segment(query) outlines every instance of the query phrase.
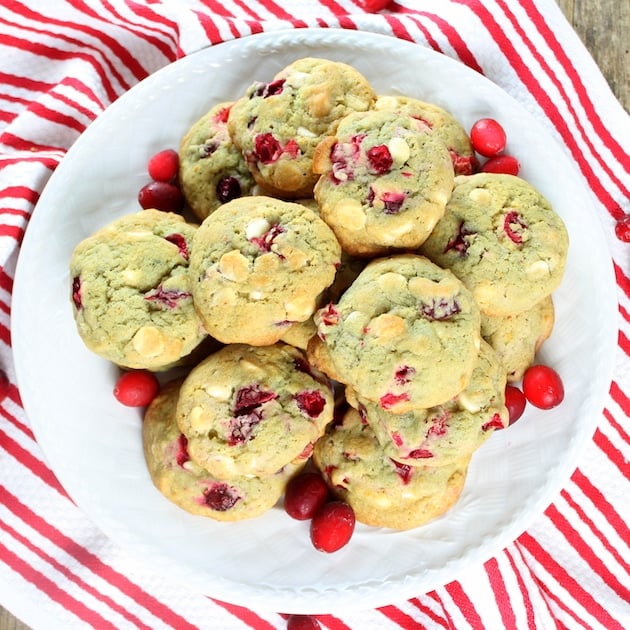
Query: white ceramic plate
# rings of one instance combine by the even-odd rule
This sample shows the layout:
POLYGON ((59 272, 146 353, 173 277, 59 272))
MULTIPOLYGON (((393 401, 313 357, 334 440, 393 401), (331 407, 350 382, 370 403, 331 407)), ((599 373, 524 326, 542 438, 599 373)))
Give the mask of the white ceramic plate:
POLYGON ((21 395, 38 440, 54 472, 76 502, 111 539, 155 569, 213 597, 259 609, 312 613, 373 607, 407 599, 453 580, 465 569, 489 558, 517 537, 553 499, 577 465, 580 454, 595 430, 609 385, 615 344, 615 291, 611 264, 588 190, 565 153, 527 111, 488 80, 452 60, 414 44, 379 35, 333 30, 294 30, 257 35, 205 49, 159 71, 126 93, 90 126, 71 149, 44 190, 27 231, 18 265, 13 304, 13 342, 21 395), (267 80, 290 61, 303 56, 319 56, 349 62, 365 74, 380 93, 404 93, 447 107, 467 129, 480 116, 499 118, 508 132, 509 150, 522 161, 522 175, 544 193, 567 224, 571 242, 566 276, 556 295, 557 323, 540 359, 556 367, 565 381, 566 399, 559 408, 543 413, 530 408, 517 425, 496 434, 476 453, 461 501, 443 517, 421 528, 404 533, 359 526, 349 546, 334 554, 322 554, 311 547, 307 523, 291 520, 280 507, 253 521, 225 524, 189 515, 168 502, 153 487, 144 464, 140 436, 140 412, 120 407, 111 394, 117 370, 85 349, 76 332, 70 307, 68 264, 76 243, 119 215, 138 210, 136 193, 145 182, 147 157, 159 149, 176 146, 186 129, 215 102, 237 98, 253 80, 267 80))

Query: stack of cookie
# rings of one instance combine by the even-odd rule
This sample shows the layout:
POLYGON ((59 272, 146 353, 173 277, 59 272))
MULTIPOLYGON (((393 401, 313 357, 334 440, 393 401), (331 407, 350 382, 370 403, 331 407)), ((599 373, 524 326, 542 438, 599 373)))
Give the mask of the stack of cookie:
POLYGON ((164 370, 186 362, 194 366, 185 377, 170 382, 147 409, 143 430, 145 455, 153 482, 164 495, 184 509, 225 521, 257 516, 275 504, 288 481, 311 457, 335 494, 352 504, 359 522, 402 530, 421 525, 447 511, 462 491, 471 457, 494 430, 508 425, 504 396, 506 381, 518 381, 554 325, 552 294, 562 278, 568 242, 563 223, 533 186, 515 176, 476 173, 476 158, 465 129, 442 107, 407 96, 379 96, 364 76, 348 64, 308 57, 290 64, 265 83, 255 82, 233 100, 215 105, 181 139, 179 183, 198 225, 153 209, 119 219, 77 247, 71 265, 74 310, 80 335, 93 351, 125 368, 164 370), (345 395, 333 400, 332 380, 345 395))

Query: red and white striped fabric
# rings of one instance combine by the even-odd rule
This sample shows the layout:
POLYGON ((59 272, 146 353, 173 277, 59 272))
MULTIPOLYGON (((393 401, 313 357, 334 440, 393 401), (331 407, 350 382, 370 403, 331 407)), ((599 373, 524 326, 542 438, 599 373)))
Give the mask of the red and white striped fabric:
POLYGON ((599 218, 607 234, 618 282, 619 314, 618 350, 613 380, 599 426, 578 469, 556 499, 515 542, 483 565, 473 568, 461 579, 399 605, 334 616, 318 615, 322 628, 366 630, 372 628, 483 629, 630 628, 630 579, 628 485, 630 387, 630 247, 615 238, 614 225, 630 208, 630 121, 553 0, 397 0, 380 13, 366 13, 358 0, 83 0, 4 0, 0 5, 0 362, 11 383, 0 405, 0 603, 34 628, 166 628, 269 629, 286 627, 286 615, 244 609, 187 591, 138 565, 102 535, 72 502, 47 466, 21 406, 12 364, 10 315, 13 278, 20 242, 43 187, 68 148, 104 108, 130 87, 164 65, 199 48, 252 33, 291 26, 339 27, 380 32, 416 42, 455 58, 489 77, 527 107, 566 147, 595 196, 599 218))

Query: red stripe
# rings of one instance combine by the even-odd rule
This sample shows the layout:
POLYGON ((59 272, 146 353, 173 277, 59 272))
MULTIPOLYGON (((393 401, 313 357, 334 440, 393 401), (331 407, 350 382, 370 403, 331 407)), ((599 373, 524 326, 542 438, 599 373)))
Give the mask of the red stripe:
POLYGON ((4 451, 5 451, 42 481, 65 498, 69 498, 57 479, 52 472, 42 461, 38 459, 29 451, 24 448, 2 431, 0 431, 0 443, 4 451))
POLYGON ((64 147, 58 147, 39 144, 17 136, 8 132, 4 132, 0 137, 0 141, 4 144, 14 149, 22 151, 64 151, 64 147))
POLYGON ((428 606, 424 605, 419 598, 414 597, 408 602, 414 606, 422 613, 427 617, 431 619, 434 623, 442 626, 448 630, 449 626, 448 622, 442 617, 441 617, 436 613, 428 606))
POLYGON ((13 278, 8 274, 4 268, 0 267, 0 287, 11 294, 13 287, 13 278))
POLYGON ((621 408, 627 417, 630 417, 630 399, 622 390, 619 386, 616 381, 612 381, 610 389, 610 394, 615 401, 621 408))
POLYGON ((0 214, 7 215, 7 219, 10 217, 19 217, 27 221, 30 216, 30 210, 25 210, 17 208, 4 207, 0 207, 0 214))
POLYGON ((237 618, 253 628, 255 630, 274 630, 275 626, 271 624, 251 611, 243 607, 232 604, 211 598, 208 598, 219 606, 223 608, 237 618))
POLYGON ((47 120, 53 123, 63 125, 80 133, 84 131, 87 126, 70 116, 49 108, 37 102, 33 102, 29 107, 29 111, 40 118, 47 120))
POLYGON ((617 265, 613 259, 613 264, 617 285, 625 292, 626 297, 630 298, 630 278, 626 274, 623 268, 617 265))
POLYGON ((93 628, 110 628, 116 630, 115 626, 80 602, 71 596, 46 576, 29 565, 6 547, 0 543, 0 557, 4 563, 17 573, 21 575, 23 579, 32 584, 40 591, 44 593, 52 600, 93 628))
POLYGON ((423 35, 427 43, 434 51, 442 53, 443 51, 438 42, 434 39, 432 35, 423 22, 412 15, 409 15, 409 20, 413 22, 423 35))
POLYGON ((256 12, 254 12, 252 8, 248 3, 241 0, 235 0, 235 4, 241 8, 245 12, 249 14, 252 19, 256 20, 261 18, 256 12))
POLYGON ((567 572, 531 535, 526 532, 519 537, 518 542, 524 546, 528 551, 545 569, 567 593, 587 611, 590 615, 594 617, 609 630, 623 630, 622 626, 610 616, 606 609, 599 604, 594 597, 581 586, 572 575, 567 572))
POLYGON ((630 322, 630 311, 627 310, 623 305, 619 304, 619 311, 622 316, 624 320, 630 322))
MULTIPOLYGON (((20 430, 23 434, 31 440, 35 441, 34 435, 30 427, 26 424, 19 420, 2 406, 0 404, 0 415, 4 416, 4 418, 16 428, 20 430)), ((19 405, 19 397, 17 388, 14 384, 10 384, 8 393, 8 397, 19 405)))
POLYGON ((392 14, 384 14, 383 16, 386 21, 389 25, 391 29, 393 34, 396 38, 413 42, 414 40, 410 33, 400 19, 396 16, 392 14))
POLYGON ((536 630, 536 622, 534 609, 528 589, 525 584, 520 571, 517 567, 514 558, 507 548, 504 552, 509 562, 518 583, 526 613, 527 621, 527 627, 531 630, 536 630))
POLYGON ((503 622, 503 627, 507 630, 517 628, 516 618, 510 601, 510 597, 498 565, 496 558, 493 558, 485 563, 484 567, 491 585, 494 597, 503 622))
POLYGON ((24 228, 8 225, 0 225, 0 237, 5 236, 15 239, 19 244, 22 240, 24 235, 24 228))
POLYGON ((428 592, 427 596, 431 598, 438 603, 441 607, 445 617, 447 619, 449 628, 454 628, 456 627, 453 621, 449 612, 444 604, 442 600, 436 591, 428 592))
POLYGON ((621 424, 617 422, 608 409, 604 409, 603 413, 609 424, 611 428, 615 430, 619 435, 622 440, 628 444, 630 444, 630 436, 624 429, 621 424))
POLYGON ((594 553, 592 546, 586 543, 581 535, 571 524, 565 516, 561 514, 556 506, 552 504, 545 512, 545 516, 550 520, 567 541, 575 550, 583 561, 588 564, 591 570, 600 577, 603 582, 612 590, 616 592, 620 597, 626 601, 630 601, 630 590, 622 585, 619 581, 607 568, 599 557, 594 553))
POLYGON ((406 630, 422 630, 426 627, 398 608, 390 605, 381 607, 376 610, 392 621, 406 630))
POLYGON ((171 62, 175 59, 174 53, 177 47, 177 41, 179 33, 177 24, 163 15, 152 10, 145 4, 141 4, 127 0, 126 5, 144 21, 140 24, 123 17, 111 4, 105 0, 101 1, 103 8, 110 13, 104 16, 99 14, 90 6, 81 0, 66 0, 77 10, 109 26, 113 23, 112 17, 117 18, 123 24, 117 24, 117 26, 138 37, 156 48, 171 62), (150 35, 145 31, 153 32, 163 36, 162 38, 150 35), (156 23, 162 25, 166 30, 161 30, 155 27, 156 23), (170 45, 164 41, 163 37, 171 41, 170 45), (141 27, 143 31, 138 33, 138 29, 133 27, 141 27))
POLYGON ((205 33, 206 36, 210 43, 214 45, 222 42, 223 40, 216 25, 212 19, 211 19, 205 14, 195 10, 193 11, 205 33))
POLYGON ((608 458, 619 470, 625 479, 630 479, 630 461, 625 458, 623 453, 619 450, 614 445, 600 429, 597 430, 594 436, 594 441, 597 445, 608 458))
POLYGON ((0 73, 0 83, 39 93, 48 91, 53 88, 55 84, 29 78, 29 77, 1 72, 0 73))
POLYGON ((624 331, 619 330, 618 337, 618 344, 622 350, 626 355, 630 356, 630 339, 627 338, 623 332, 624 331))
POLYGON ((630 541, 630 529, 625 519, 616 510, 613 506, 602 493, 578 468, 573 474, 571 479, 589 499, 617 533, 622 541, 630 541))
POLYGON ((318 621, 324 624, 327 629, 331 630, 353 630, 348 626, 340 619, 334 616, 327 614, 322 615, 317 615, 316 617, 318 621))
POLYGON ((561 495, 574 511, 583 523, 590 528, 593 534, 613 557, 618 564, 623 567, 627 574, 630 575, 630 563, 626 562, 615 546, 611 544, 610 540, 599 530, 594 522, 586 512, 572 497, 566 490, 562 490, 561 495))
POLYGON ((76 100, 70 98, 64 94, 56 91, 57 92, 51 92, 51 96, 62 103, 72 108, 85 117, 90 121, 97 117, 98 112, 96 112, 79 104, 76 100))
POLYGON ((113 586, 166 623, 180 630, 186 629, 194 630, 194 626, 128 579, 103 562, 99 557, 80 545, 32 511, 0 484, 0 499, 11 511, 53 544, 61 548, 87 569, 113 586))
POLYGON ((35 204, 39 198, 39 193, 36 191, 26 186, 16 185, 12 186, 8 186, 1 190, 0 191, 0 196, 25 199, 32 204, 35 204))
POLYGON ((533 2, 526 0, 520 0, 520 4, 545 40, 550 49, 563 67, 573 86, 575 92, 598 136, 606 146, 619 160, 622 166, 625 162, 627 168, 630 156, 610 133, 609 129, 605 126, 594 107, 589 95, 589 91, 584 84, 581 77, 566 52, 566 47, 560 43, 553 32, 549 27, 544 17, 538 10, 533 2))
MULTIPOLYGON (((563 138, 566 145, 597 197, 612 215, 618 212, 619 206, 603 186, 595 173, 589 160, 585 156, 583 149, 583 142, 578 142, 559 110, 547 92, 542 87, 530 70, 494 17, 492 13, 476 0, 453 0, 453 2, 469 7, 479 18, 497 44, 505 53, 517 75, 546 113, 548 117, 563 138)), ((557 84, 557 80, 551 71, 550 79, 557 84)), ((515 27, 517 31, 521 30, 516 23, 515 27)), ((584 138, 585 143, 590 144, 589 140, 584 138)))
POLYGON ((56 571, 60 573, 66 578, 77 585, 87 593, 105 604, 114 611, 134 624, 134 627, 151 630, 150 626, 145 625, 139 618, 129 612, 123 607, 109 597, 100 593, 97 589, 92 586, 79 577, 75 575, 66 567, 53 557, 47 554, 14 529, 7 524, 0 521, 0 527, 12 536, 18 542, 46 562, 56 571))
POLYGON ((101 66, 89 55, 80 51, 66 51, 31 40, 20 38, 5 34, 3 37, 3 43, 7 46, 11 46, 15 48, 24 50, 38 56, 44 57, 50 60, 59 61, 75 61, 78 59, 85 61, 94 68, 100 79, 106 93, 110 101, 114 101, 117 97, 119 93, 112 85, 101 66))
MULTIPOLYGON (((299 28, 303 28, 307 26, 306 22, 296 19, 294 15, 286 11, 283 7, 278 5, 271 0, 259 0, 260 4, 277 18, 290 21, 295 26, 299 28)), ((320 0, 324 6, 326 3, 320 0)))
MULTIPOLYGON (((66 77, 60 81, 59 85, 68 86, 82 94, 87 98, 95 103, 101 110, 105 108, 105 106, 103 102, 90 87, 78 79, 71 77, 66 77)), ((87 110, 90 114, 95 115, 91 110, 87 110)))
MULTIPOLYGON (((4 343, 5 345, 10 346, 11 346, 11 336, 10 331, 8 327, 3 325, 0 325, 0 341, 4 343)), ((1 235, 1 230, 0 233, 1 235)))
POLYGON ((472 601, 465 592, 459 582, 452 582, 444 587, 451 597, 453 601, 458 607, 472 628, 476 628, 479 630, 485 630, 484 624, 472 601))
POLYGON ((37 31, 48 34, 53 33, 61 39, 74 43, 103 54, 105 61, 119 81, 123 81, 116 71, 116 64, 109 61, 110 54, 114 54, 134 76, 138 80, 145 78, 149 73, 130 52, 115 39, 103 31, 81 23, 64 20, 58 20, 50 16, 35 12, 23 4, 13 0, 11 10, 15 11, 16 6, 21 15, 41 24, 60 26, 72 29, 86 35, 90 38, 94 37, 108 49, 103 51, 87 42, 90 40, 79 40, 60 33, 55 28, 49 29, 37 29, 37 31))
MULTIPOLYGON (((3 156, 0 152, 0 168, 15 165, 22 165, 26 163, 38 163, 50 170, 54 170, 58 164, 62 156, 61 154, 55 158, 47 155, 33 155, 33 156, 22 154, 16 157, 11 157, 3 156)), ((0 144, 2 141, 2 135, 0 135, 0 144)))

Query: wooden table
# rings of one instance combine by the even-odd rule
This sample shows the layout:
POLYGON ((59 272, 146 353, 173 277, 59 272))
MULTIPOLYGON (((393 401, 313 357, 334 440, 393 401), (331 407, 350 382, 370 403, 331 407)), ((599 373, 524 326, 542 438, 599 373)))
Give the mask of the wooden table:
MULTIPOLYGON (((630 33, 630 0, 557 0, 560 7, 596 61, 614 93, 626 110, 630 112, 630 84, 628 74, 630 63, 630 45, 628 41, 628 33, 630 33)), ((0 607, 0 630, 28 630, 28 626, 20 622, 6 610, 0 607)))

